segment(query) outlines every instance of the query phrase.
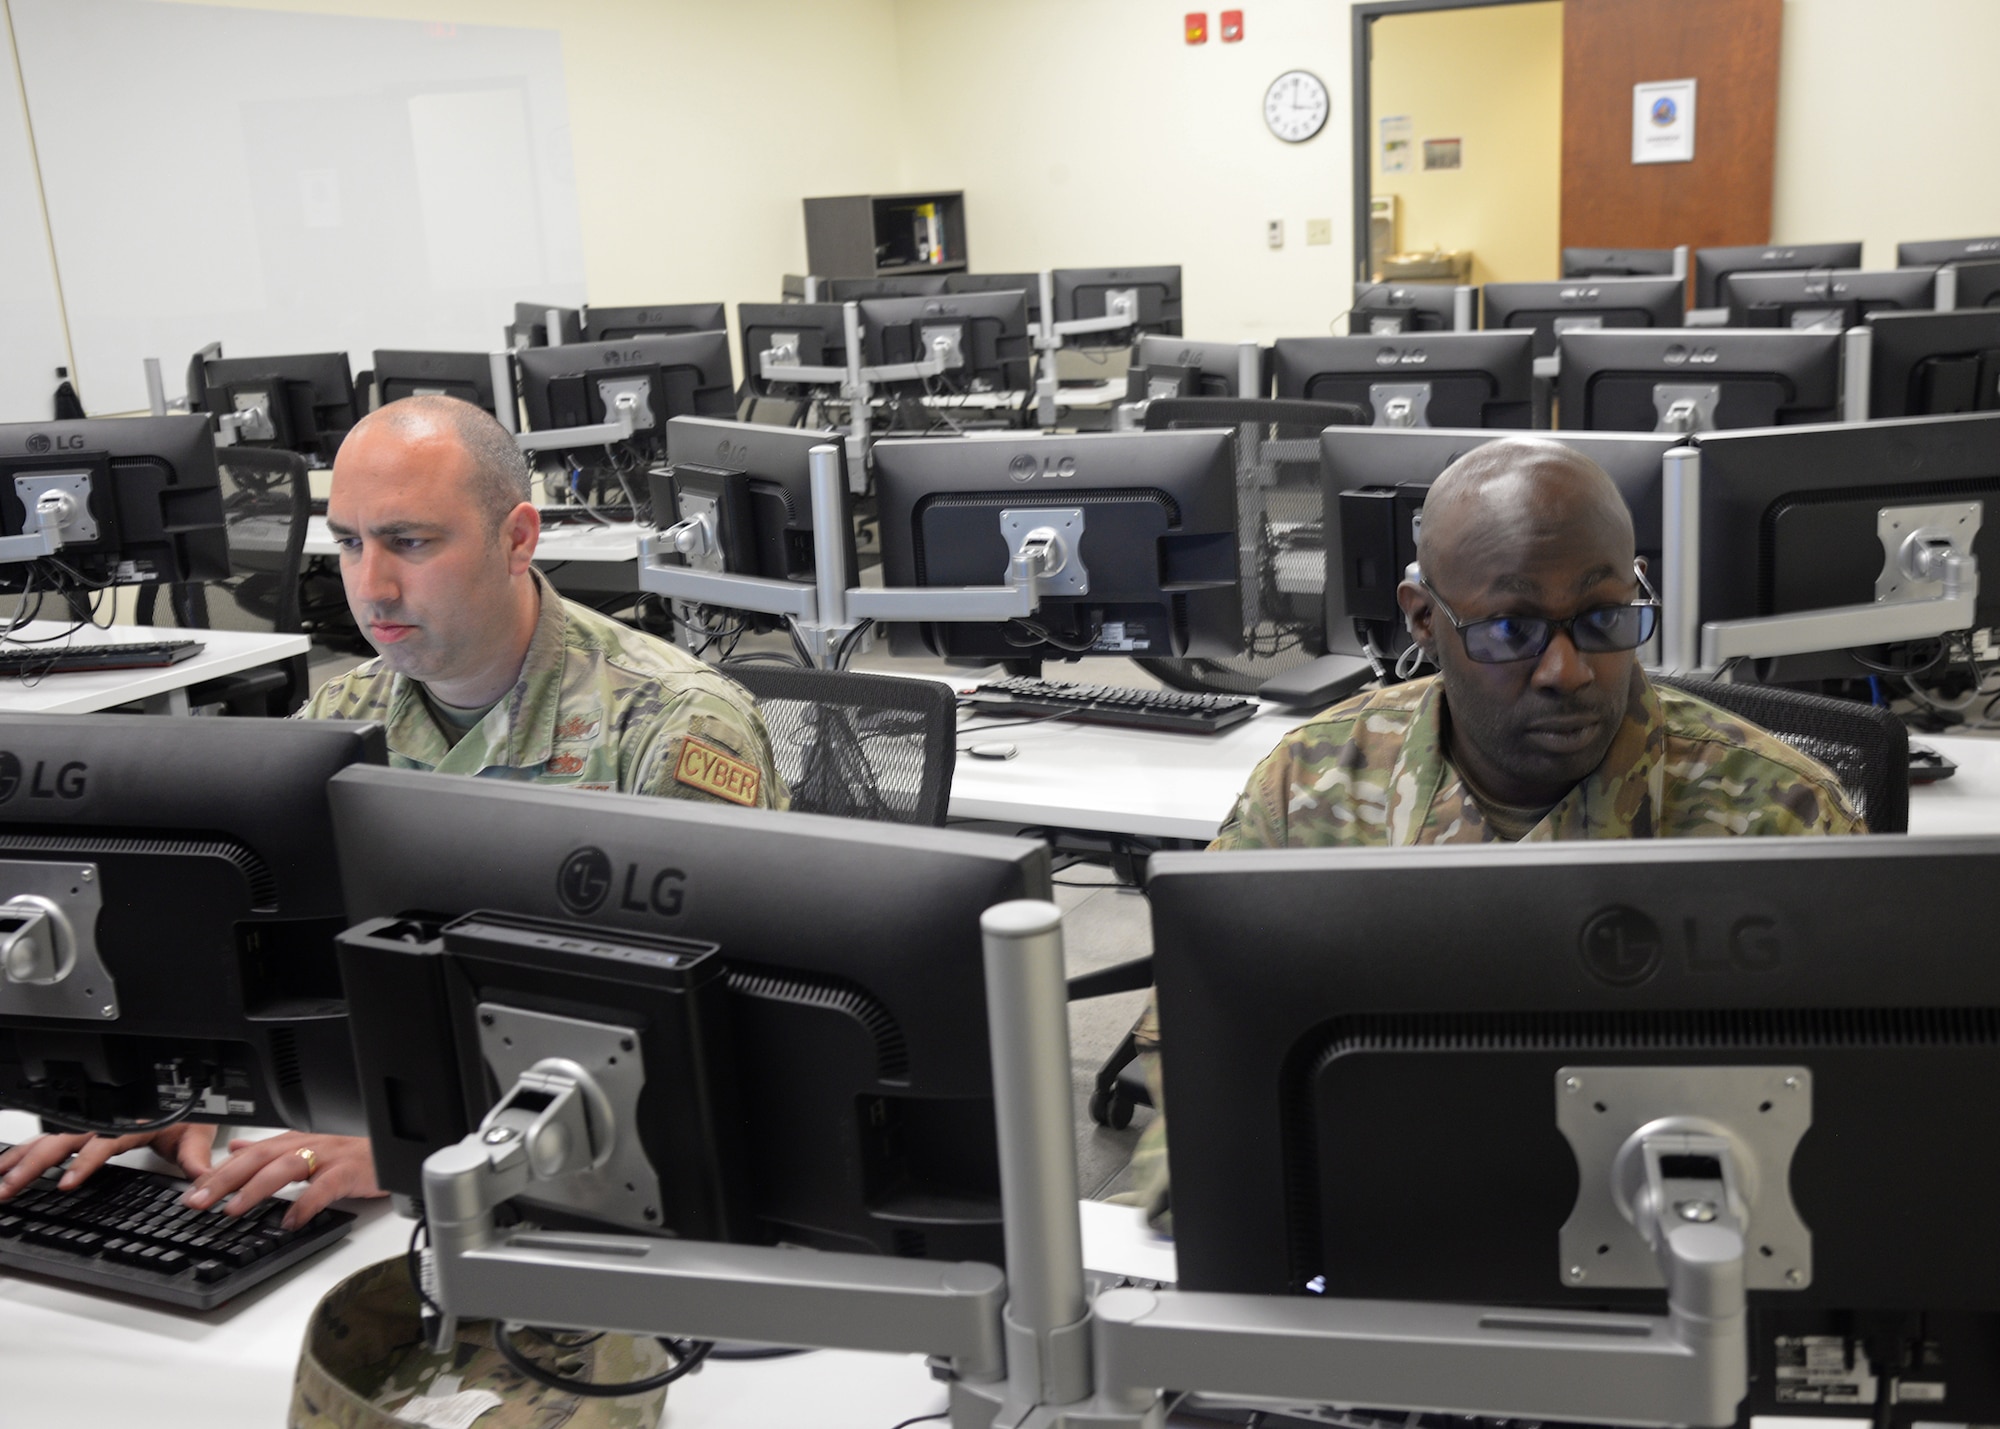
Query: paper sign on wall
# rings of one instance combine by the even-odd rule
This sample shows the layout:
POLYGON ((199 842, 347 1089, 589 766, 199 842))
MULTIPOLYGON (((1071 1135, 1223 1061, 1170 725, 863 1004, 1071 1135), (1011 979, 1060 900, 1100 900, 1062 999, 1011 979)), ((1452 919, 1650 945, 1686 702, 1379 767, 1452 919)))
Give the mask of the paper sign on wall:
POLYGON ((1641 164, 1693 161, 1696 108, 1696 80, 1688 79, 1634 85, 1632 163, 1641 164))
POLYGON ((1382 174, 1398 174, 1411 172, 1413 153, 1413 120, 1411 116, 1384 116, 1379 120, 1381 146, 1380 167, 1382 174))

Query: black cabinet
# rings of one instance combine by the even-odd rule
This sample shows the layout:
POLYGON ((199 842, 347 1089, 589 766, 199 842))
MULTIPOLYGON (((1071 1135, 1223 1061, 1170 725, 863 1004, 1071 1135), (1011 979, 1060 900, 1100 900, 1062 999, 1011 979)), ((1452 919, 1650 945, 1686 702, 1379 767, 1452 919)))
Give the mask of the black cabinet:
POLYGON ((809 272, 819 276, 848 278, 967 271, 968 261, 963 192, 922 192, 887 195, 862 195, 804 199, 809 272))

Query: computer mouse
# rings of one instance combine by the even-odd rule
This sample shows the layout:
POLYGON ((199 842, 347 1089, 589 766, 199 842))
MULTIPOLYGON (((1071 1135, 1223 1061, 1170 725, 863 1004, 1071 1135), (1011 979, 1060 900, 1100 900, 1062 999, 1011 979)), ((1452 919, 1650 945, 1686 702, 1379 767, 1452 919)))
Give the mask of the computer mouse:
POLYGON ((993 760, 1007 760, 1016 757, 1019 751, 1016 744, 1001 742, 988 742, 967 746, 965 752, 977 758, 993 760))

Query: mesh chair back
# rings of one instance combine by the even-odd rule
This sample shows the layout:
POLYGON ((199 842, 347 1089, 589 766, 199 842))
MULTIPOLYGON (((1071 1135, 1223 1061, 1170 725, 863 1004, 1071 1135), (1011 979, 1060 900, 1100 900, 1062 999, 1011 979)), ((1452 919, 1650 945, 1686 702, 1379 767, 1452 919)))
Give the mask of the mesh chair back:
POLYGON ((1327 426, 1366 424, 1368 414, 1353 404, 1260 399, 1185 398, 1154 400, 1147 405, 1143 422, 1147 430, 1229 427, 1236 428, 1239 565, 1242 582, 1244 653, 1223 660, 1139 660, 1141 666, 1174 688, 1253 695, 1266 679, 1325 654, 1324 597, 1326 567, 1319 437, 1327 426))
POLYGON ((1755 724, 1826 766, 1839 780, 1872 833, 1905 833, 1908 826, 1908 733, 1900 719, 1884 708, 1774 687, 1663 676, 1655 681, 1714 704, 1755 724))
POLYGON ((933 681, 852 672, 811 670, 748 662, 724 670, 757 698, 795 811, 940 827, 945 822, 956 755, 956 697, 947 685, 933 681))
POLYGON ((298 633, 301 629, 299 585, 310 512, 309 482, 304 460, 294 453, 276 450, 230 449, 219 454, 221 488, 230 552, 231 578, 223 583, 240 611, 276 633, 298 633))

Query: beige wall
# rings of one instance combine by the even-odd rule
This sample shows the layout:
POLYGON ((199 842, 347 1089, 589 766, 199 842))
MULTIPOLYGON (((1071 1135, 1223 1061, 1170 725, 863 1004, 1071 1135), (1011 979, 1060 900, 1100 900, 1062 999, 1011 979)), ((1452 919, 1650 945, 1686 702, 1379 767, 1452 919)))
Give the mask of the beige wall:
POLYGON ((1371 127, 1371 190, 1400 197, 1402 246, 1405 251, 1472 250, 1472 282, 1549 280, 1559 277, 1559 220, 1561 167, 1562 5, 1556 0, 1533 3, 1388 16, 1376 22, 1370 71, 1371 127), (1406 115, 1412 122, 1412 161, 1408 173, 1381 173, 1380 119, 1406 115), (1426 138, 1461 138, 1461 169, 1425 171, 1423 145, 1426 138))
POLYGON ((1899 241, 2000 235, 2000 85, 1995 82, 1994 59, 2000 52, 2000 2, 1978 0, 1787 0, 1784 10, 1773 241, 1791 242, 1864 240, 1864 263, 1870 267, 1893 267, 1899 241))

